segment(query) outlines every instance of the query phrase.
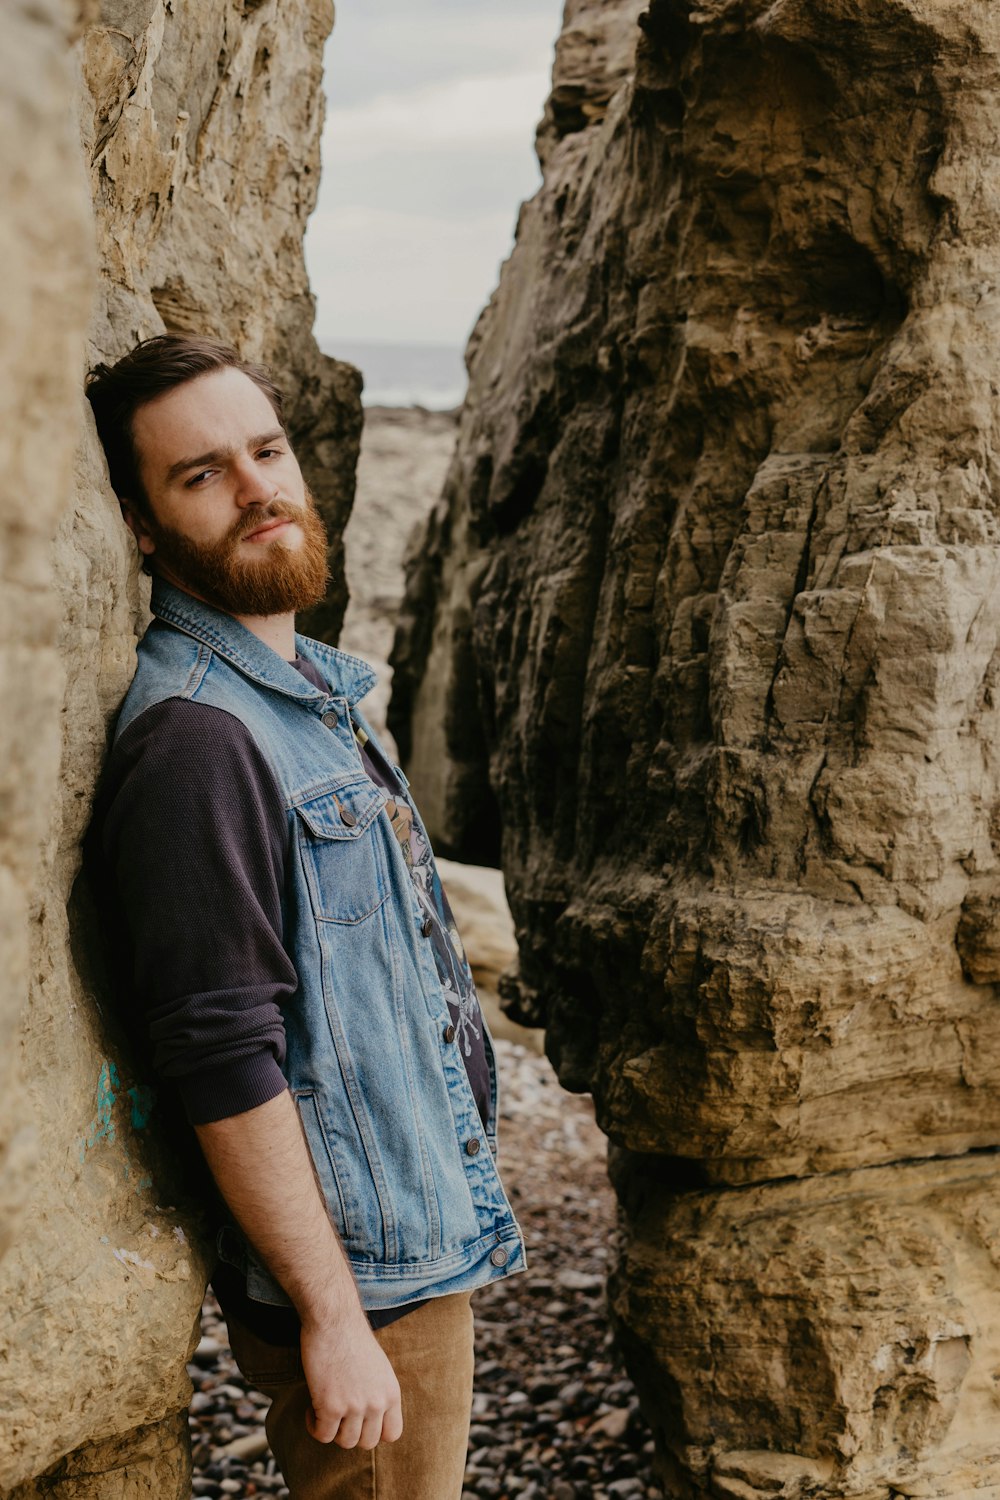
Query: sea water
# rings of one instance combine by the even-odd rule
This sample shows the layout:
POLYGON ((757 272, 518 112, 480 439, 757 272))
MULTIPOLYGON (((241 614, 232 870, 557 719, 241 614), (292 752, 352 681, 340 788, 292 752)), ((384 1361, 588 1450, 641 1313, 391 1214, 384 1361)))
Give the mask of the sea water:
POLYGON ((356 365, 364 377, 363 404, 369 406, 408 407, 419 406, 429 410, 452 410, 463 402, 467 383, 463 352, 458 346, 340 339, 333 336, 319 340, 323 352, 356 365))

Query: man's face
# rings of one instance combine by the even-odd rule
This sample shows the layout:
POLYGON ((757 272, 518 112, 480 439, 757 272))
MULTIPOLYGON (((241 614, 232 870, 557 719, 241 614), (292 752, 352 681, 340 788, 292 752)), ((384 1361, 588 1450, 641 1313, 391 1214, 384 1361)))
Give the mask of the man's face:
POLYGON ((151 517, 142 517, 129 505, 125 514, 144 554, 155 557, 156 573, 213 605, 236 615, 257 616, 284 613, 309 607, 323 599, 328 581, 326 534, 287 438, 264 392, 242 372, 227 367, 195 378, 142 406, 133 417, 133 434, 151 517))

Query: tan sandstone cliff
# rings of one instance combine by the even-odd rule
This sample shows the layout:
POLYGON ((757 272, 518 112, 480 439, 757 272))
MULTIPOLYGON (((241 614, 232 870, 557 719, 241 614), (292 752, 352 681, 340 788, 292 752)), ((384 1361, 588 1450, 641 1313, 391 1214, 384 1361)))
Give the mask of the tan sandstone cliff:
MULTIPOLYGON (((165 1500, 189 1494, 184 1363, 195 1329, 206 1265, 198 1224, 185 1204, 146 1078, 137 1073, 108 1008, 86 891, 77 880, 80 842, 112 715, 129 682, 147 598, 81 395, 85 367, 165 328, 211 331, 270 363, 289 390, 291 431, 331 531, 335 567, 351 498, 360 416, 357 375, 321 356, 311 337, 312 311, 301 242, 318 183, 322 47, 334 14, 329 0, 228 0, 109 0, 77 6, 55 0, 12 0, 0 10, 0 105, 4 260, 2 408, 4 759, 0 878, 3 887, 0 1130, 4 1255, 0 1265, 0 1492, 24 1500, 45 1494, 75 1500, 139 1496, 165 1500)), ((307 627, 330 634, 339 624, 345 596, 342 578, 307 627)))
POLYGON ((1000 1495, 1000 959, 1000 587, 1000 376, 1000 195, 1000 17, 992 6, 945 0, 653 0, 637 28, 640 5, 571 3, 541 137, 545 186, 522 213, 517 246, 470 345, 471 387, 445 495, 411 564, 409 603, 394 653, 397 694, 390 720, 437 835, 461 859, 499 822, 521 970, 508 984, 514 1010, 546 1025, 549 1050, 568 1086, 593 1090, 624 1214, 612 1304, 675 1492, 753 1498, 1000 1495))

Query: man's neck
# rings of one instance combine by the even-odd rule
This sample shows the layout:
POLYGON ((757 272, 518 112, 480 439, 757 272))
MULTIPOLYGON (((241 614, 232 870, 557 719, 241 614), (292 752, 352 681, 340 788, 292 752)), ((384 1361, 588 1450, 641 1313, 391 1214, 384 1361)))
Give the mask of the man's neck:
POLYGON ((297 654, 294 640, 295 630, 295 614, 291 612, 286 614, 265 616, 234 615, 234 618, 286 661, 293 662, 297 654))

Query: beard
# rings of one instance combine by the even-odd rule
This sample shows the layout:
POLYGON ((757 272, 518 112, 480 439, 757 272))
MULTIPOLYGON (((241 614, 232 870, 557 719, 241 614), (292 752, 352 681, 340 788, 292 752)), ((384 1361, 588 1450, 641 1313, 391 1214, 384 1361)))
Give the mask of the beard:
POLYGON ((151 520, 147 524, 157 547, 152 559, 154 571, 162 571, 164 564, 172 577, 210 604, 234 615, 265 616, 305 610, 323 601, 329 582, 327 533, 307 486, 303 508, 278 500, 245 513, 227 535, 212 544, 197 543, 182 532, 151 520), (289 548, 281 537, 243 547, 243 538, 269 520, 287 518, 298 523, 304 535, 298 548, 289 548))

